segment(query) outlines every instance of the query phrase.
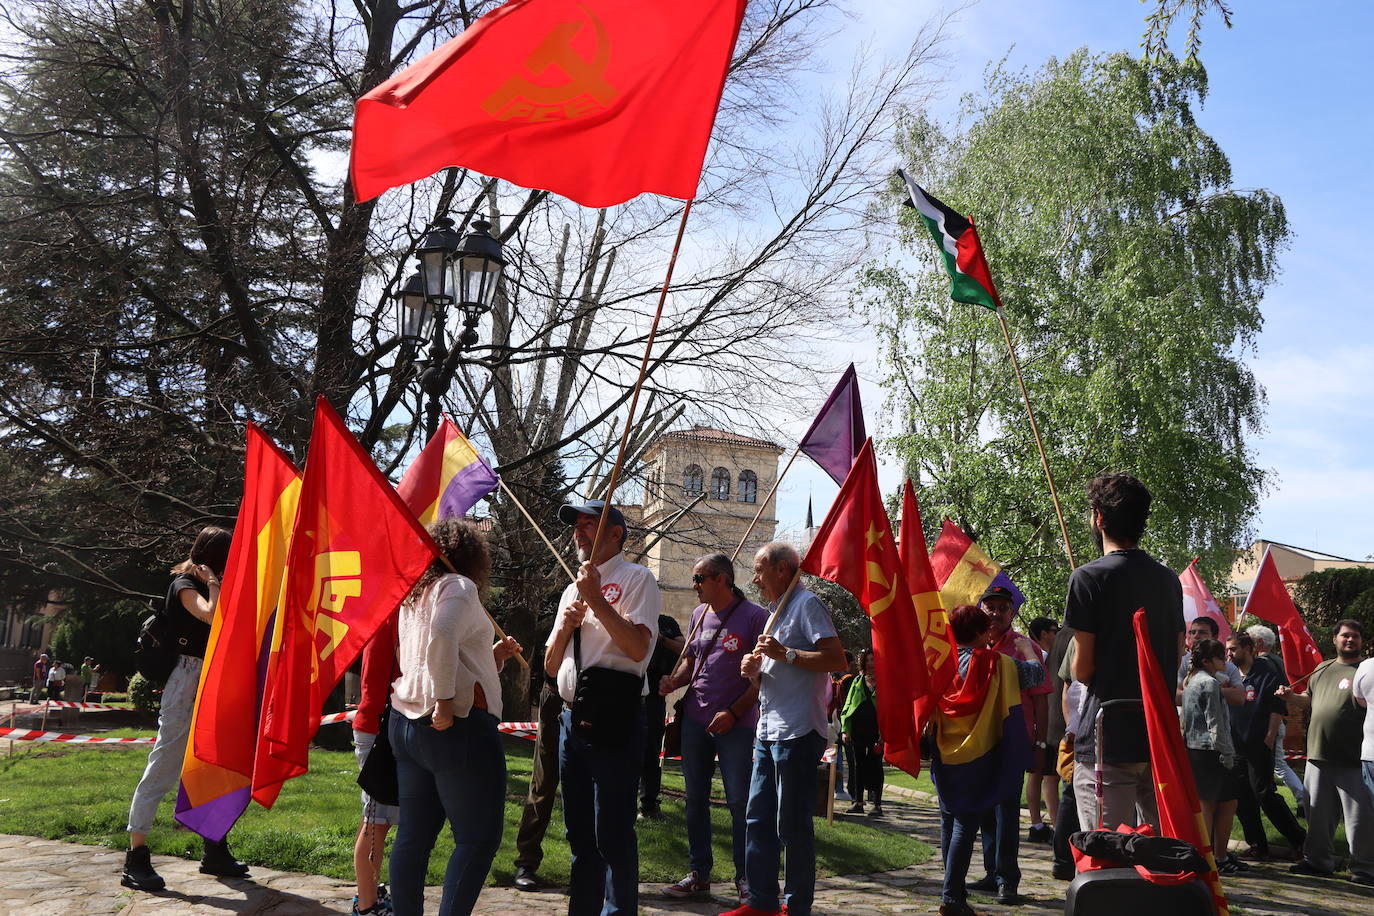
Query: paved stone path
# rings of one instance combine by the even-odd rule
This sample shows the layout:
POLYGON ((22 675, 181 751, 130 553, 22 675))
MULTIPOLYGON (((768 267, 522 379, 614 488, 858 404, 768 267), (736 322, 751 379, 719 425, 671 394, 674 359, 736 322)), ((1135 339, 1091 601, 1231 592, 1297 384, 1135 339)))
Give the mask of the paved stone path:
MULTIPOLYGON (((349 912, 353 888, 337 879, 253 867, 253 880, 218 879, 199 874, 197 861, 155 856, 157 870, 167 879, 168 890, 158 895, 134 892, 118 885, 123 852, 22 836, 0 836, 0 914, 19 916, 83 916, 87 914, 224 916, 227 912, 255 916, 319 916, 349 912)), ((1344 880, 1301 879, 1288 875, 1283 866, 1257 866, 1246 879, 1225 881, 1233 912, 1239 916, 1371 916, 1374 912, 1374 893, 1344 880)), ((941 868, 935 857, 928 864, 876 875, 835 877, 818 881, 816 912, 824 916, 890 916, 933 913, 938 909, 941 868)), ((1021 889, 1030 899, 1017 907, 999 906, 989 898, 973 896, 972 905, 989 916, 1044 916, 1063 912, 1065 883, 1050 877, 1048 846, 1023 843, 1021 861, 1024 875, 1021 889)), ((488 916, 560 916, 567 911, 562 888, 523 894, 508 887, 485 888, 475 912, 488 916)), ((889 786, 886 827, 912 834, 938 847, 938 814, 925 795, 889 786)), ((726 896, 686 904, 661 896, 661 884, 641 887, 642 916, 686 915, 711 916, 736 905, 726 896)), ((439 888, 431 888, 427 910, 437 911, 439 888)))

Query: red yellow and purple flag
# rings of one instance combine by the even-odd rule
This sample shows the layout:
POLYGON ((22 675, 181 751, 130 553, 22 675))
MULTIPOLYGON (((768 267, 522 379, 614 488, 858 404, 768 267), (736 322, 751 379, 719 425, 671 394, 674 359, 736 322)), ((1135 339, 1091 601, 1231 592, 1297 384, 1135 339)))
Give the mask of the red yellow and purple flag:
POLYGON ((1307 677, 1322 662, 1323 657, 1281 578, 1271 552, 1267 549, 1245 604, 1245 612, 1279 626, 1283 661, 1287 677, 1294 683, 1307 677))
POLYGON ((991 649, 974 648, 965 676, 940 698, 936 732, 937 753, 930 772, 944 807, 957 814, 986 810, 1019 793, 1025 770, 1031 759, 1030 739, 1025 720, 1017 669, 1011 657, 991 649))
POLYGON ((1002 571, 1000 566, 960 528, 949 519, 945 519, 930 558, 930 562, 941 591, 946 609, 961 605, 976 604, 985 590, 997 580, 1002 571))
POLYGON ((174 811, 177 821, 213 842, 223 838, 249 804, 256 738, 264 684, 269 635, 279 599, 301 484, 299 473, 287 456, 251 422, 247 428, 244 491, 206 652, 174 811))
POLYGON ((912 484, 909 478, 905 481, 899 532, 899 555, 911 591, 919 628, 923 638, 925 659, 930 681, 930 693, 918 701, 918 726, 921 730, 934 714, 937 700, 954 682, 958 669, 957 647, 928 553, 920 515, 912 484))
POLYGON ((270 808, 286 781, 308 771, 308 745, 318 726, 323 701, 347 668, 440 551, 323 396, 317 402, 313 431, 288 558, 280 611, 275 629, 252 781, 253 799, 270 808))
POLYGON ((810 457, 838 483, 842 485, 867 438, 855 366, 851 362, 799 444, 799 450, 810 457))
POLYGON ((400 497, 411 510, 422 525, 427 526, 438 519, 465 516, 479 500, 498 486, 499 479, 451 419, 444 415, 441 426, 403 476, 396 489, 400 497))
POLYGON ((870 439, 865 442, 831 509, 807 551, 801 570, 837 583, 854 594, 871 620, 877 692, 878 719, 887 761, 913 775, 920 773, 919 729, 916 723, 916 703, 930 694, 930 683, 925 661, 924 644, 910 591, 878 485, 876 461, 870 439))
POLYGON ((469 168, 529 188, 547 189, 589 207, 609 207, 645 192, 693 199, 747 0, 512 0, 479 18, 464 32, 365 94, 356 104, 351 172, 356 198, 366 200, 450 166, 469 168))
MULTIPOLYGON (((1228 916, 1227 900, 1222 888, 1195 781, 1174 703, 1173 691, 1168 689, 1164 675, 1154 651, 1137 652, 1139 673, 1161 831, 1161 835, 1180 839, 1195 846, 1206 860, 1210 870, 1203 878, 1212 891, 1218 916, 1228 916)), ((1139 646, 1152 643, 1143 607, 1134 614, 1133 623, 1139 646)))

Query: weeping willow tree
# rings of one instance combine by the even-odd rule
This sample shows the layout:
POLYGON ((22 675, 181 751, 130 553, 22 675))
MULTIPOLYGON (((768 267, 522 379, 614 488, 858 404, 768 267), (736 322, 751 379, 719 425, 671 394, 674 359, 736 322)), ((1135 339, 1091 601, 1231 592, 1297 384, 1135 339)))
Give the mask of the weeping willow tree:
MULTIPOLYGON (((1197 554, 1205 576, 1218 583, 1249 530, 1266 481, 1246 440, 1262 423, 1264 393, 1247 364, 1262 323, 1260 301, 1290 236, 1282 202, 1269 191, 1234 188, 1228 157, 1195 121, 1194 110, 1205 94, 1205 73, 1199 65, 1080 53, 1025 74, 991 69, 983 93, 965 100, 959 122, 949 131, 917 116, 906 120, 897 142, 904 165, 920 183, 955 209, 975 215, 1016 341, 1080 562, 1092 557, 1083 489, 1088 478, 1105 471, 1134 473, 1152 489, 1156 501, 1145 546, 1177 569, 1197 554)), ((905 429, 890 443, 920 483, 924 518, 952 517, 997 558, 1031 597, 1034 614, 1059 608, 1069 572, 1053 509, 1001 331, 987 309, 950 302, 947 278, 924 226, 907 210, 900 225, 900 255, 867 271, 860 295, 882 328, 883 353, 905 429)))

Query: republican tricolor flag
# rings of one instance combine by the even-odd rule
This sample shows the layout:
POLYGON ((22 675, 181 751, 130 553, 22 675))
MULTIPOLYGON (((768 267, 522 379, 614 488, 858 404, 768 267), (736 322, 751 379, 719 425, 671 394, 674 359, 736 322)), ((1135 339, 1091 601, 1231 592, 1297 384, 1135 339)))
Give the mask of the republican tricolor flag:
POLYGON ((269 639, 285 573, 287 553, 301 487, 300 475, 290 460, 251 422, 247 429, 244 491, 203 665, 175 809, 175 820, 213 842, 222 839, 249 804, 259 714, 265 683, 269 639))
POLYGON ((478 501, 499 485, 499 479, 452 420, 445 416, 440 427, 405 474, 396 489, 398 494, 422 525, 427 526, 440 518, 463 518, 478 501))
POLYGON ((961 605, 976 604, 989 585, 1006 583, 998 581, 1002 573, 1001 567, 953 521, 945 519, 930 558, 930 563, 943 597, 945 607, 951 609, 961 605))
POLYGON ((963 216, 928 193, 913 181, 901 168, 898 173, 908 188, 909 198, 907 205, 916 209, 940 250, 951 279, 951 297, 954 301, 978 305, 995 310, 1001 306, 972 217, 963 216))

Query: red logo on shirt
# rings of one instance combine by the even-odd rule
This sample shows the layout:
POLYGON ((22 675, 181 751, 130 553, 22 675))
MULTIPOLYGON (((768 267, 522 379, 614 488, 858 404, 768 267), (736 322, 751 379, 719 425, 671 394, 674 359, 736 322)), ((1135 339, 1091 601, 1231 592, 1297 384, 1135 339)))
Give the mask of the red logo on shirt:
POLYGON ((1350 688, 1351 682, 1350 678, 1342 678, 1338 684, 1338 690, 1344 691, 1350 688))
POLYGON ((722 639, 721 646, 725 651, 733 653, 739 651, 741 642, 741 637, 737 634, 729 634, 722 639))
POLYGON ((620 585, 616 583, 609 583, 602 586, 601 590, 604 598, 608 603, 612 605, 616 604, 622 595, 622 589, 620 585))
POLYGON ((1252 702, 1256 699, 1257 693, 1253 686, 1246 685, 1246 702, 1252 702))

